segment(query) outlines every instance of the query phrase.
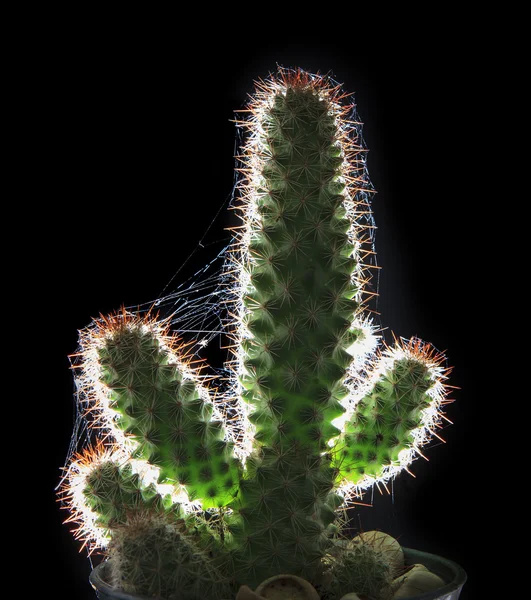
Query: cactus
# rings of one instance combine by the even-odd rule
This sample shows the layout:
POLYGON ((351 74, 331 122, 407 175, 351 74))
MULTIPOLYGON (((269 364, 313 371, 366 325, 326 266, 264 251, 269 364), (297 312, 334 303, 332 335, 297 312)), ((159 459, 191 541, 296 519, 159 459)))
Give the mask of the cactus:
MULTIPOLYGON (((281 68, 277 75, 259 83, 248 109, 250 118, 239 123, 249 131, 241 159, 238 205, 244 222, 236 231, 228 260, 233 279, 230 333, 234 358, 227 364, 233 376, 229 393, 217 399, 214 386, 203 384, 181 342, 169 332, 168 323, 152 315, 140 316, 124 311, 98 319, 81 333, 81 380, 89 410, 94 414, 96 427, 107 432, 106 444, 118 446, 125 457, 123 490, 136 489, 119 497, 136 515, 146 502, 156 506, 157 520, 193 507, 194 519, 185 522, 202 533, 191 543, 200 548, 210 534, 222 559, 222 577, 251 586, 282 572, 313 579, 333 545, 339 508, 379 481, 384 483, 408 466, 439 427, 446 390, 442 355, 417 338, 381 349, 365 307, 370 269, 364 262, 371 253, 368 197, 372 190, 366 173, 361 126, 340 88, 327 78, 281 68)), ((79 484, 85 492, 69 496, 70 507, 81 520, 92 513, 97 526, 107 528, 119 555, 137 547, 139 533, 127 534, 130 510, 116 514, 116 495, 108 486, 99 490, 89 468, 79 484)), ((176 532, 151 520, 152 537, 142 525, 141 534, 167 547, 176 532)), ((345 553, 348 564, 359 559, 364 549, 345 553)), ((180 549, 173 558, 168 550, 165 558, 179 564, 180 549)), ((69 470, 80 475, 75 459, 69 470)))
POLYGON ((200 550, 184 526, 184 521, 176 520, 163 513, 156 511, 134 512, 122 526, 115 529, 112 542, 109 549, 111 572, 111 581, 114 586, 127 592, 148 597, 164 598, 168 600, 219 600, 234 596, 234 590, 229 580, 219 569, 208 553, 200 550))
POLYGON ((337 538, 334 545, 322 562, 324 568, 320 585, 322 600, 333 600, 341 598, 345 595, 354 592, 372 600, 388 600, 394 591, 394 579, 404 573, 404 557, 403 552, 397 540, 388 535, 378 531, 372 531, 360 534, 353 539, 345 539, 337 538))
POLYGON ((385 556, 380 553, 370 545, 361 543, 362 544, 351 544, 341 549, 341 553, 337 559, 333 561, 328 574, 329 583, 324 594, 330 598, 341 598, 346 594, 354 591, 372 599, 389 597, 392 581, 390 565, 385 556))
POLYGON ((234 495, 238 479, 238 463, 231 453, 231 447, 223 439, 223 428, 221 423, 212 418, 212 405, 202 399, 193 380, 183 378, 176 365, 171 363, 169 353, 161 347, 157 337, 144 333, 140 324, 134 324, 118 321, 112 335, 99 350, 99 362, 101 369, 101 381, 110 391, 110 407, 118 413, 117 426, 138 442, 133 455, 159 468, 161 480, 168 480, 185 485, 191 499, 199 497, 205 507, 226 505, 234 495))
POLYGON ((65 500, 72 514, 67 522, 74 521, 83 525, 75 532, 79 537, 83 537, 85 544, 92 546, 106 545, 112 536, 111 532, 116 528, 125 524, 131 513, 150 509, 178 517, 183 515, 179 505, 173 503, 170 496, 162 497, 153 484, 147 484, 141 481, 139 474, 134 472, 127 456, 120 452, 112 452, 105 449, 100 441, 94 449, 88 449, 74 456, 71 462, 68 477, 68 484, 61 489, 61 496, 65 500))

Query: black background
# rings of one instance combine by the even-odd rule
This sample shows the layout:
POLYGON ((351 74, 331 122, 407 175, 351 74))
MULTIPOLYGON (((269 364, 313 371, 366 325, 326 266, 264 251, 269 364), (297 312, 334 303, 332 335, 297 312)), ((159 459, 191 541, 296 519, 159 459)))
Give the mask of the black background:
POLYGON ((279 65, 331 73, 355 97, 369 151, 368 170, 377 193, 373 201, 380 280, 379 308, 382 325, 399 336, 417 335, 447 353, 456 402, 446 412, 454 424, 442 433, 448 443, 431 446, 428 463, 418 458, 413 469, 417 479, 402 474, 395 483, 393 497, 375 493, 373 508, 360 508, 354 520, 365 529, 380 528, 398 537, 405 546, 440 554, 461 564, 470 575, 462 600, 475 598, 476 511, 479 505, 476 413, 479 409, 477 349, 474 337, 477 273, 474 267, 478 238, 477 211, 481 200, 476 189, 475 130, 478 114, 477 44, 469 39, 467 31, 450 18, 432 27, 418 27, 406 16, 393 30, 354 24, 339 35, 299 31, 296 18, 284 35, 257 35, 238 26, 213 39, 198 20, 181 21, 175 31, 138 23, 131 30, 118 20, 105 27, 103 18, 89 28, 76 19, 69 28, 56 27, 38 43, 28 78, 33 109, 29 153, 36 162, 33 176, 38 201, 34 204, 33 261, 43 313, 46 340, 46 441, 41 459, 43 524, 39 558, 48 587, 57 586, 57 598, 80 600, 95 598, 87 582, 90 564, 62 521, 67 515, 59 509, 54 490, 67 454, 74 419, 73 382, 67 357, 77 348, 77 331, 101 313, 155 299, 202 239, 207 250, 194 254, 172 285, 204 264, 210 253, 228 240, 225 228, 234 218, 217 212, 232 195, 235 143, 234 110, 242 108, 255 78, 264 78, 279 65))

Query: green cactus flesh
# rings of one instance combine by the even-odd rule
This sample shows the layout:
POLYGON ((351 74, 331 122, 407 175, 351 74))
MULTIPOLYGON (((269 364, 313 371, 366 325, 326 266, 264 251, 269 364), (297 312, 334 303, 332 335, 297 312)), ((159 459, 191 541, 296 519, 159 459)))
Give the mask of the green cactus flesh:
MULTIPOLYGON (((252 446, 242 466, 229 439, 241 439, 228 428, 231 418, 214 410, 205 389, 180 358, 179 351, 161 332, 160 324, 149 315, 144 319, 125 314, 106 319, 86 336, 85 356, 96 356, 97 385, 105 391, 101 420, 132 458, 158 468, 159 482, 185 488, 191 501, 214 514, 218 529, 203 521, 201 548, 209 528, 223 557, 223 576, 250 586, 282 572, 312 579, 331 547, 337 509, 346 498, 336 491, 348 482, 358 490, 397 473, 426 439, 417 433, 428 423, 429 434, 436 429, 443 374, 438 356, 418 341, 398 350, 390 362, 383 354, 359 371, 369 381, 355 388, 361 397, 354 405, 348 374, 353 362, 352 348, 362 345, 366 332, 360 324, 362 272, 353 207, 364 188, 363 164, 350 159, 364 150, 360 139, 353 140, 344 132, 338 96, 325 79, 298 72, 275 80, 251 111, 250 134, 243 156, 247 177, 241 185, 245 235, 235 235, 236 269, 249 276, 239 290, 234 339, 239 345, 234 376, 237 410, 252 446)), ((140 485, 130 469, 117 472, 104 464, 86 478, 85 500, 100 517, 100 525, 123 524, 126 517, 115 505, 140 506, 163 506, 167 514, 170 503, 140 485)), ((167 570, 155 547, 168 547, 183 534, 149 519, 142 527, 119 530, 114 547, 122 565, 145 564, 139 555, 142 539, 135 529, 154 543, 146 558, 146 571, 167 570)), ((163 584, 148 578, 143 593, 161 594, 163 584)), ((184 563, 201 571, 202 563, 185 554, 184 563)), ((127 581, 135 575, 126 568, 119 577, 127 581)), ((168 600, 175 583, 168 583, 168 600)), ((347 559, 362 561, 351 552, 347 559)), ((89 401, 100 396, 90 391, 89 401)))
POLYGON ((242 378, 246 400, 253 405, 251 420, 256 427, 255 440, 271 447, 286 448, 293 444, 302 445, 310 452, 318 453, 327 449, 327 441, 340 433, 331 422, 345 411, 339 401, 347 394, 342 382, 351 357, 343 348, 352 343, 351 322, 357 303, 354 298, 357 291, 350 278, 356 263, 351 257, 353 248, 346 234, 350 223, 344 217, 341 175, 342 158, 340 154, 337 126, 326 102, 313 90, 294 88, 276 96, 273 106, 264 117, 262 143, 262 170, 263 186, 259 193, 258 210, 261 215, 261 227, 256 226, 251 233, 251 286, 246 295, 245 301, 248 311, 244 321, 252 337, 246 341, 245 374, 242 378))
POLYGON ((380 552, 369 544, 354 544, 350 543, 334 549, 335 553, 327 556, 324 562, 328 569, 324 573, 324 579, 328 583, 322 594, 323 600, 338 600, 347 594, 354 592, 371 600, 382 600, 389 597, 389 593, 392 581, 392 571, 390 563, 384 554, 380 552))
POLYGON ((247 313, 245 323, 251 335, 245 343, 246 357, 241 381, 245 391, 244 398, 252 407, 250 421, 256 426, 255 439, 258 449, 252 457, 237 500, 233 505, 242 518, 233 535, 242 549, 238 562, 239 576, 245 582, 257 582, 276 572, 296 572, 308 576, 328 544, 327 527, 334 518, 335 500, 331 495, 336 475, 323 451, 328 450, 327 441, 340 433, 331 422, 345 411, 340 402, 347 392, 342 383, 351 356, 343 348, 353 340, 349 330, 357 304, 351 275, 356 263, 349 257, 354 251, 345 232, 349 224, 344 217, 342 185, 339 181, 342 163, 337 126, 327 104, 313 89, 295 88, 277 96, 263 123, 261 174, 264 183, 257 203, 262 225, 251 232, 251 287, 246 296, 247 313))
POLYGON ((169 351, 161 345, 152 332, 138 324, 118 328, 108 339, 100 351, 101 379, 110 391, 110 407, 120 415, 114 423, 138 443, 133 456, 146 460, 160 469, 159 481, 178 483, 185 486, 191 499, 200 498, 205 507, 225 505, 233 499, 238 484, 238 462, 232 455, 230 446, 223 438, 224 434, 222 424, 211 419, 212 406, 201 397, 193 380, 183 378, 177 366, 171 362, 169 351))
POLYGON ((124 524, 131 513, 149 508, 163 512, 167 510, 179 514, 178 506, 172 504, 170 500, 159 495, 154 486, 143 486, 138 475, 132 472, 131 466, 127 463, 122 466, 111 460, 106 460, 95 466, 86 477, 83 489, 84 500, 86 504, 97 516, 97 525, 105 531, 104 535, 109 536, 109 531, 124 524))
POLYGON ((132 515, 123 527, 116 529, 109 552, 110 556, 111 579, 114 586, 127 592, 140 596, 162 598, 166 600, 220 600, 234 597, 234 585, 220 570, 214 557, 199 548, 184 526, 184 522, 170 517, 147 511, 132 515))
POLYGON ((380 477, 387 466, 400 464, 399 453, 412 447, 414 443, 413 433, 422 425, 422 411, 430 406, 432 399, 428 394, 434 383, 426 364, 412 358, 403 358, 394 362, 393 368, 381 375, 373 387, 358 403, 353 418, 347 422, 344 430, 334 448, 334 466, 338 469, 340 479, 344 478, 356 483, 365 476, 375 479, 380 477))

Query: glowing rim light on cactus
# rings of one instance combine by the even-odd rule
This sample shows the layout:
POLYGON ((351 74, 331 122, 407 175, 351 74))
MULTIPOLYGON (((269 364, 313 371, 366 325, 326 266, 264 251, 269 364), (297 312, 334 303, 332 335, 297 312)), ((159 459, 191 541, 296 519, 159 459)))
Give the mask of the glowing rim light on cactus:
MULTIPOLYGON (((98 351, 105 346, 105 341, 118 329, 124 326, 131 328, 140 327, 143 332, 148 332, 159 341, 160 347, 168 353, 170 363, 177 365, 184 381, 189 379, 194 381, 203 400, 213 406, 213 418, 225 421, 225 414, 222 400, 211 399, 209 389, 200 381, 209 379, 199 373, 201 367, 192 367, 194 361, 201 364, 202 360, 191 361, 184 351, 188 345, 180 342, 176 336, 169 334, 169 319, 161 320, 154 318, 149 314, 142 316, 129 313, 123 309, 121 313, 93 322, 93 326, 81 332, 82 374, 78 380, 78 384, 81 388, 82 398, 86 405, 89 412, 95 411, 98 419, 107 430, 115 439, 116 443, 124 449, 133 450, 135 442, 128 439, 122 431, 114 424, 117 414, 109 405, 109 394, 108 390, 101 380, 101 368, 98 361, 98 351)), ((230 432, 231 424, 227 422, 227 431, 230 432)))
MULTIPOLYGON (((80 332, 80 352, 75 356, 81 358, 75 368, 79 370, 76 379, 80 400, 85 406, 87 416, 94 415, 95 422, 90 427, 103 430, 105 440, 114 451, 110 451, 114 459, 125 458, 124 463, 134 451, 138 442, 127 436, 115 423, 118 413, 109 406, 110 397, 109 390, 102 381, 102 373, 98 358, 99 352, 114 333, 124 327, 131 328, 139 327, 143 332, 148 332, 160 343, 160 348, 168 353, 169 363, 177 365, 184 381, 188 379, 193 380, 202 399, 212 406, 212 416, 225 424, 227 439, 236 443, 232 434, 235 421, 227 418, 226 407, 222 396, 211 398, 210 391, 202 382, 208 378, 199 374, 200 367, 192 367, 194 361, 190 360, 184 351, 188 344, 181 343, 176 336, 169 334, 169 319, 159 320, 148 313, 143 316, 135 315, 123 309, 119 313, 93 321, 91 326, 80 332)), ((185 512, 195 512, 200 510, 199 501, 190 502, 185 487, 178 485, 162 484, 158 482, 159 468, 149 465, 144 461, 129 459, 134 471, 140 474, 145 485, 153 484, 161 496, 171 495, 173 501, 181 504, 185 512)))
POLYGON ((427 392, 432 401, 429 406, 420 413, 421 425, 411 432, 412 446, 399 452, 398 463, 387 466, 380 477, 376 478, 367 475, 356 484, 345 482, 339 486, 338 493, 344 496, 346 504, 362 496, 364 491, 380 484, 384 486, 404 470, 414 477, 408 467, 420 456, 428 460, 421 451, 422 447, 430 442, 433 435, 445 444, 444 439, 435 432, 442 427, 442 419, 452 423, 444 414, 441 407, 453 401, 447 398, 449 386, 444 383, 451 370, 443 365, 445 356, 428 343, 414 337, 410 339, 396 339, 393 347, 386 346, 384 350, 379 352, 367 377, 363 379, 355 378, 360 385, 349 399, 347 411, 334 423, 340 428, 352 416, 358 403, 384 374, 391 371, 395 363, 403 359, 411 359, 423 363, 427 368, 429 376, 433 384, 427 392))
POLYGON ((70 513, 70 517, 64 523, 75 522, 78 526, 73 531, 74 537, 83 542, 80 551, 87 545, 90 554, 94 549, 107 547, 109 540, 105 535, 103 528, 97 524, 98 515, 88 505, 84 497, 87 478, 94 469, 105 462, 110 462, 121 464, 127 463, 130 457, 117 446, 106 448, 100 440, 94 448, 90 448, 81 453, 76 454, 70 464, 62 485, 61 495, 66 507, 70 513))
POLYGON ((185 489, 169 484, 161 484, 157 482, 160 469, 141 460, 132 459, 125 448, 116 443, 111 443, 107 445, 99 439, 94 447, 90 447, 74 456, 67 470, 63 483, 61 495, 65 503, 65 507, 72 514, 64 523, 74 522, 79 526, 73 530, 74 537, 83 541, 80 552, 86 545, 90 553, 97 548, 105 548, 110 540, 105 534, 105 529, 97 524, 98 516, 90 507, 85 500, 84 493, 87 483, 87 479, 94 470, 104 463, 113 463, 119 466, 129 465, 133 473, 138 474, 144 487, 153 485, 162 498, 170 496, 173 504, 179 504, 185 513, 197 513, 200 509, 198 503, 190 502, 185 489))
MULTIPOLYGON (((386 347, 382 352, 378 347, 380 340, 377 327, 367 313, 365 295, 370 298, 378 294, 365 290, 372 277, 371 270, 377 266, 363 263, 367 256, 375 253, 372 238, 373 223, 368 194, 372 192, 364 158, 365 149, 361 135, 361 124, 357 119, 354 105, 344 105, 343 100, 349 95, 342 93, 340 85, 320 76, 281 68, 278 76, 256 82, 256 92, 248 109, 249 116, 238 124, 248 131, 248 140, 243 149, 241 179, 238 186, 242 202, 238 208, 244 225, 234 228, 236 239, 231 260, 234 269, 235 321, 231 324, 235 329, 234 339, 236 350, 232 393, 240 398, 242 387, 238 380, 246 373, 244 363, 245 354, 240 340, 252 337, 243 322, 247 311, 243 299, 250 283, 250 272, 248 265, 254 261, 249 251, 254 226, 260 223, 261 217, 257 208, 259 199, 263 193, 263 160, 268 158, 268 149, 263 144, 263 124, 277 94, 284 95, 298 77, 303 87, 311 87, 328 106, 340 133, 337 141, 343 158, 341 178, 345 184, 343 206, 351 225, 347 233, 357 265, 350 278, 358 291, 356 298, 360 306, 352 318, 351 329, 363 332, 347 350, 353 357, 344 382, 350 393, 342 402, 346 412, 332 422, 339 430, 353 415, 357 404, 380 377, 391 369, 394 363, 403 358, 413 358, 425 364, 434 383, 428 394, 433 400, 429 407, 421 412, 421 426, 412 432, 413 446, 400 452, 398 464, 389 465, 377 479, 366 475, 359 483, 343 482, 337 491, 343 496, 347 505, 362 496, 365 490, 379 484, 384 485, 404 469, 411 474, 408 468, 417 456, 424 456, 420 450, 434 435, 443 441, 436 433, 444 416, 440 409, 447 395, 447 387, 443 383, 449 370, 441 366, 445 358, 430 345, 416 338, 397 341, 394 347, 386 347), (369 237, 361 237, 368 231, 369 237)), ((246 418, 246 408, 243 404, 242 412, 245 429, 246 448, 251 449, 254 427, 246 418)), ((333 447, 335 438, 328 442, 333 447)))
MULTIPOLYGON (((355 483, 343 481, 337 491, 344 499, 344 508, 356 502, 368 488, 390 481, 422 454, 420 448, 427 443, 441 426, 442 406, 446 401, 447 387, 444 383, 449 370, 442 366, 444 357, 431 346, 417 339, 397 341, 394 347, 377 348, 380 342, 377 327, 369 316, 365 297, 371 298, 377 294, 366 290, 375 264, 364 264, 374 253, 372 233, 374 227, 368 197, 372 192, 365 164, 365 148, 353 105, 343 105, 344 96, 339 85, 334 87, 332 81, 320 76, 280 69, 280 75, 257 83, 257 91, 248 110, 250 117, 237 123, 249 133, 243 150, 241 176, 236 188, 239 194, 232 208, 240 212, 243 224, 234 228, 232 244, 226 250, 223 275, 231 280, 223 293, 230 317, 225 329, 233 344, 229 349, 234 358, 225 364, 230 374, 225 388, 214 390, 203 384, 207 381, 185 351, 187 346, 168 333, 171 317, 159 322, 149 312, 143 317, 125 311, 107 318, 103 317, 81 332, 80 370, 76 379, 80 400, 92 422, 91 427, 102 431, 105 448, 74 457, 67 472, 64 495, 73 517, 68 520, 80 522, 76 535, 92 546, 105 545, 101 530, 96 524, 96 516, 83 501, 82 490, 88 473, 93 465, 105 460, 129 463, 145 484, 152 483, 161 496, 169 495, 188 513, 201 511, 200 500, 191 503, 183 486, 158 484, 159 468, 129 458, 137 443, 116 425, 117 413, 111 408, 109 391, 102 381, 102 372, 98 360, 99 352, 117 329, 125 327, 138 327, 151 334, 168 353, 171 363, 177 365, 183 380, 193 380, 202 399, 212 406, 213 417, 225 426, 225 439, 234 445, 234 453, 244 466, 252 451, 256 428, 248 418, 253 409, 244 402, 242 379, 249 375, 245 368, 245 342, 253 337, 245 322, 249 311, 244 301, 251 285, 251 269, 255 260, 250 250, 253 236, 261 221, 258 203, 263 191, 262 171, 268 150, 261 140, 263 133, 261 124, 276 95, 285 95, 289 86, 297 84, 311 88, 327 105, 339 132, 334 142, 343 161, 337 179, 345 184, 342 206, 350 224, 347 235, 356 264, 350 276, 358 306, 350 321, 350 329, 358 333, 356 340, 346 351, 353 357, 343 382, 349 394, 340 401, 346 412, 331 423, 341 430, 354 414, 360 401, 383 375, 391 372, 397 360, 412 359, 425 365, 433 384, 427 393, 431 400, 429 406, 420 412, 420 426, 411 432, 412 447, 402 450, 393 464, 385 466, 378 477, 366 475, 355 483)), ((338 438, 329 440, 331 454, 338 438)))
MULTIPOLYGON (((248 311, 243 300, 251 280, 249 265, 253 263, 253 258, 249 250, 253 235, 253 227, 262 222, 258 209, 258 200, 263 194, 263 160, 270 154, 262 141, 264 132, 262 124, 277 95, 286 95, 288 87, 292 86, 297 77, 301 86, 312 88, 322 101, 326 102, 340 132, 337 142, 343 161, 339 178, 345 183, 343 206, 350 225, 347 233, 357 265, 350 278, 358 290, 356 298, 360 305, 352 320, 351 329, 363 331, 362 335, 347 350, 353 357, 349 378, 345 383, 353 394, 362 370, 374 357, 378 342, 377 328, 365 311, 365 295, 372 298, 376 294, 365 289, 372 276, 370 270, 376 266, 363 263, 367 256, 375 254, 371 235, 374 228, 370 206, 367 195, 372 192, 365 163, 364 155, 366 151, 361 136, 360 123, 356 119, 354 104, 344 106, 341 102, 349 95, 342 93, 340 84, 330 85, 332 81, 320 75, 280 68, 278 77, 270 75, 269 79, 256 82, 256 91, 247 110, 248 116, 236 123, 247 131, 248 137, 240 159, 244 167, 238 170, 241 176, 237 186, 240 195, 241 205, 233 207, 239 211, 243 224, 232 229, 236 236, 228 256, 230 268, 233 274, 233 321, 228 325, 235 330, 232 335, 235 361, 227 363, 233 374, 228 394, 239 399, 242 391, 241 378, 246 372, 244 365, 245 353, 240 341, 253 337, 244 324, 244 318, 248 311), (360 236, 367 231, 368 237, 360 236)), ((249 409, 242 401, 237 402, 243 432, 240 457, 243 461, 251 453, 255 428, 248 418, 249 409)), ((347 398, 344 402, 347 409, 353 403, 347 398)))

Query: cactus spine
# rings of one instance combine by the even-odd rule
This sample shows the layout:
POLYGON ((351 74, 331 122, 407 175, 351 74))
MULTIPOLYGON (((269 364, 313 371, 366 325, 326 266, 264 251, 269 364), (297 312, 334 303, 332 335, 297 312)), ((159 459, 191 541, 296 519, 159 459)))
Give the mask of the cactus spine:
MULTIPOLYGON (((236 231, 230 260, 233 264, 235 298, 232 327, 234 360, 229 364, 234 374, 230 409, 221 409, 184 360, 183 350, 156 319, 121 313, 98 320, 82 336, 83 373, 88 385, 87 399, 90 407, 101 415, 99 421, 135 461, 155 468, 157 484, 170 485, 170 500, 157 503, 159 515, 174 509, 181 489, 196 507, 220 511, 221 528, 212 533, 224 555, 225 576, 252 586, 275 574, 288 573, 312 578, 330 547, 336 509, 352 495, 380 480, 386 481, 409 463, 439 425, 440 407, 445 394, 443 360, 431 347, 415 339, 376 354, 370 342, 373 330, 364 317, 362 296, 367 275, 363 262, 368 185, 359 123, 348 120, 351 107, 343 105, 342 91, 323 77, 281 70, 278 76, 259 83, 250 108, 247 143, 243 149, 239 204, 244 226, 236 231)), ((110 522, 109 503, 100 500, 91 507, 101 514, 101 524, 110 522)), ((143 498, 147 485, 135 479, 143 498)), ((165 546, 168 540, 160 535, 153 538, 165 546)))
POLYGON ((226 505, 234 496, 238 479, 238 461, 232 456, 231 447, 223 438, 224 434, 222 423, 213 418, 213 405, 203 399, 194 380, 184 378, 177 365, 172 362, 170 348, 161 346, 160 339, 145 329, 141 323, 134 324, 117 321, 113 332, 99 350, 99 361, 101 369, 101 381, 109 390, 109 407, 118 413, 115 423, 136 445, 134 452, 135 458, 143 459, 160 469, 159 483, 168 481, 186 486, 190 499, 201 498, 204 507, 226 505))
POLYGON ((134 512, 123 525, 115 530, 110 548, 110 560, 113 585, 128 592, 147 597, 181 600, 218 600, 234 597, 234 590, 229 580, 209 554, 199 548, 184 526, 184 522, 156 512, 134 512))

